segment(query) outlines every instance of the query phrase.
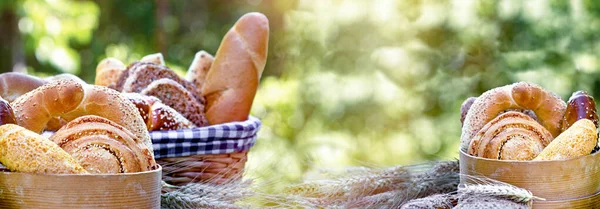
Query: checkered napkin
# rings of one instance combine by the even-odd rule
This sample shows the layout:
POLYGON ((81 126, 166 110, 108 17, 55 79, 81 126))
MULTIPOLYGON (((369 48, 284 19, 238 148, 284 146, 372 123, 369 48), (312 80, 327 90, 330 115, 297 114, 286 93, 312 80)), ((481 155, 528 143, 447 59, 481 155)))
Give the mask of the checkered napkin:
POLYGON ((241 122, 234 122, 203 127, 190 129, 166 131, 155 131, 149 132, 153 142, 154 155, 156 159, 162 158, 181 157, 194 155, 215 154, 226 154, 236 152, 248 151, 256 143, 257 133, 261 126, 260 119, 250 116, 248 120, 241 122))
MULTIPOLYGON (((248 151, 255 144, 257 137, 257 133, 261 127, 261 123, 259 119, 250 115, 248 120, 241 122, 234 122, 190 129, 165 131, 152 131, 150 134, 153 144, 154 155, 156 159, 162 158, 181 157, 194 155, 215 154, 226 154, 236 152, 248 151)), ((50 137, 54 132, 43 132, 42 136, 50 137)))

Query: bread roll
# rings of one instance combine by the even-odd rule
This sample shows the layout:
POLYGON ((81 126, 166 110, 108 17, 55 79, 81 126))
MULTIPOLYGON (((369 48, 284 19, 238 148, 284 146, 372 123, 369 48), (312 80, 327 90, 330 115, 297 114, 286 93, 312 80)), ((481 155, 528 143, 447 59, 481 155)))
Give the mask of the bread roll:
POLYGON ((7 101, 0 97, 0 125, 9 124, 16 124, 16 120, 13 109, 12 108, 7 101))
POLYGON ((562 131, 565 131, 567 129, 578 120, 585 118, 591 120, 598 128, 598 115, 596 109, 596 105, 593 97, 592 97, 586 92, 582 91, 578 91, 573 93, 571 97, 569 98, 567 108, 564 116, 562 122, 562 131))
POLYGON ((206 100, 206 115, 210 124, 217 124, 235 121, 243 121, 247 119, 256 93, 261 75, 264 69, 267 57, 269 33, 269 23, 267 18, 263 14, 257 13, 248 13, 240 18, 224 37, 209 71, 204 84, 202 88, 202 92, 206 100))
POLYGON ((37 134, 17 125, 9 124, 0 126, 0 162, 12 171, 49 174, 84 174, 88 172, 75 161, 72 157, 53 142, 37 134))
POLYGON ((102 60, 98 65, 96 69, 96 73, 95 84, 100 86, 104 86, 115 89, 118 80, 122 73, 125 71, 126 67, 121 61, 115 58, 109 57, 102 60))
POLYGON ((80 117, 68 123, 49 138, 51 140, 72 156, 81 165, 90 173, 124 173, 148 171, 156 168, 156 164, 150 150, 142 141, 134 136, 130 131, 119 125, 109 120, 97 116, 90 115, 80 117))
POLYGON ((569 159, 590 154, 596 145, 597 141, 596 125, 590 119, 581 119, 577 121, 569 128, 562 133, 547 146, 534 160, 556 160, 569 159))
POLYGON ((469 155, 487 158, 503 160, 530 160, 536 157, 553 139, 552 135, 542 126, 530 117, 522 113, 510 111, 495 118, 484 126, 471 141, 468 151, 469 155))

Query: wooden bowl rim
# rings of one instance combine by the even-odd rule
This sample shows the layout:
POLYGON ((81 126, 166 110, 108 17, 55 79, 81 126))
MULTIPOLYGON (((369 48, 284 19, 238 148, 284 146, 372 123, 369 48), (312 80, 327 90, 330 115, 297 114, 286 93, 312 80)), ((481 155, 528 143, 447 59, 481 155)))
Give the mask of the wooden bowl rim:
POLYGON ((115 177, 140 176, 152 174, 162 172, 162 166, 158 165, 157 169, 152 170, 148 171, 138 172, 129 173, 109 174, 43 174, 39 173, 17 172, 8 172, 0 171, 0 175, 26 175, 37 176, 58 177, 111 177, 115 177))
POLYGON ((600 151, 597 151, 594 153, 574 158, 557 160, 535 160, 537 161, 530 160, 526 161, 512 160, 501 160, 486 158, 475 156, 468 154, 461 149, 459 149, 460 154, 466 157, 474 159, 474 160, 491 162, 504 163, 512 163, 512 164, 516 163, 524 166, 532 164, 556 163, 558 163, 571 161, 575 161, 584 158, 593 158, 600 153, 600 151))

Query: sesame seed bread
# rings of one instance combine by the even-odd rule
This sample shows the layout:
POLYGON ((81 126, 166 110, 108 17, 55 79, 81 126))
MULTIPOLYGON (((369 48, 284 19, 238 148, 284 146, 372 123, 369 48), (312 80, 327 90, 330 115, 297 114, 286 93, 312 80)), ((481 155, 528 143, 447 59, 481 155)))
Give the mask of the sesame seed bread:
POLYGON ((12 171, 23 172, 49 174, 84 174, 88 173, 85 169, 76 162, 74 158, 62 149, 56 144, 40 135, 17 125, 11 124, 0 125, 0 162, 12 171))

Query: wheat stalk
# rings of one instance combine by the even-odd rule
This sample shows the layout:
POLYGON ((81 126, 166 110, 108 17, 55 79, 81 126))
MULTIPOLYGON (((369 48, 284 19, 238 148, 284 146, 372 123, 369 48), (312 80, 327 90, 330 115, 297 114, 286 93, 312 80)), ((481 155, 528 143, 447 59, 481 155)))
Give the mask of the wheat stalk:
POLYGON ((283 196, 278 199, 288 201, 292 201, 300 205, 327 208, 381 208, 398 207, 409 200, 435 194, 452 192, 456 190, 459 181, 457 161, 443 161, 438 162, 406 166, 400 166, 384 169, 351 168, 345 175, 336 175, 337 179, 320 180, 308 181, 301 184, 288 187, 283 196))
POLYGON ((426 197, 417 199, 410 200, 402 206, 401 209, 451 209, 457 204, 457 200, 454 195, 446 194, 437 194, 426 197))
POLYGON ((173 190, 166 192, 161 195, 161 204, 162 208, 243 208, 235 203, 251 196, 254 194, 249 190, 250 181, 242 182, 235 181, 223 184, 201 183, 190 183, 184 186, 175 186, 167 184, 163 182, 163 189, 173 190))
POLYGON ((458 190, 458 195, 460 199, 463 199, 473 197, 480 197, 484 198, 489 197, 504 199, 510 200, 519 203, 530 203, 533 199, 541 200, 545 200, 545 199, 534 196, 531 192, 525 189, 517 187, 507 183, 483 177, 462 175, 467 178, 466 183, 459 185, 458 190))
POLYGON ((482 198, 471 197, 466 199, 461 199, 457 205, 454 209, 480 209, 484 208, 489 209, 531 209, 531 204, 519 203, 507 199, 497 198, 492 197, 482 198))

